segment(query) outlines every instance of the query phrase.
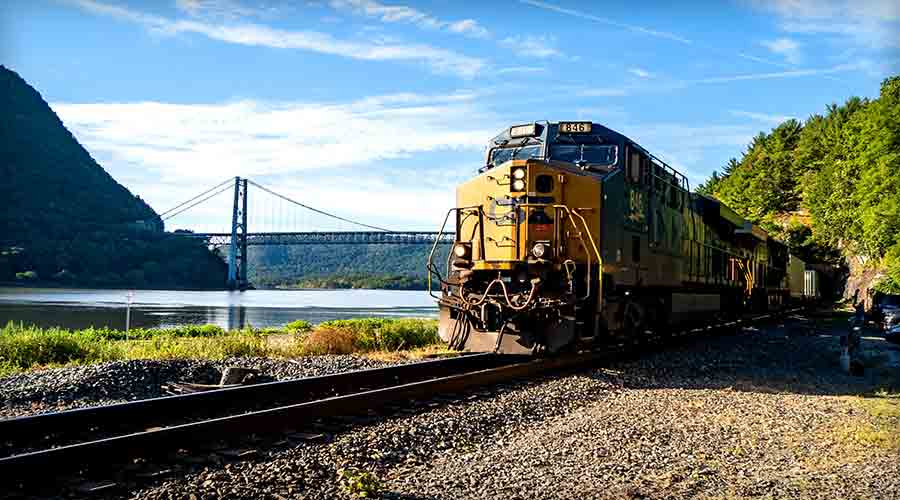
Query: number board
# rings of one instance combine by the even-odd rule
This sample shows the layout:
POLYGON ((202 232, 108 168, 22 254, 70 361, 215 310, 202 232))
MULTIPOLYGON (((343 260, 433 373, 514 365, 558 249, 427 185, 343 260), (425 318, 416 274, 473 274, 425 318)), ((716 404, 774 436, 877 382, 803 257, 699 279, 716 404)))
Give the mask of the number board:
POLYGON ((558 127, 559 133, 572 134, 591 133, 592 129, 592 122, 560 122, 558 127))

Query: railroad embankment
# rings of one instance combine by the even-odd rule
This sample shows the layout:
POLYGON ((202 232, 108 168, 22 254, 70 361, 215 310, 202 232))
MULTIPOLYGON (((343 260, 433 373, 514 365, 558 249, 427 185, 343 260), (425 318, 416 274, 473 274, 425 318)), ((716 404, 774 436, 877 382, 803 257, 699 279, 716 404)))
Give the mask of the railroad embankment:
MULTIPOLYGON (((483 388, 458 396, 435 394, 435 399, 388 414, 354 421, 319 422, 308 429, 320 437, 283 444, 244 443, 239 459, 182 461, 165 468, 158 478, 118 484, 116 493, 141 498, 349 498, 351 494, 400 499, 439 498, 900 498, 900 350, 873 332, 866 332, 861 347, 862 376, 841 372, 839 337, 848 329, 847 315, 800 316, 723 335, 699 337, 628 359, 610 361, 593 369, 483 388)), ((182 377, 213 382, 221 369, 239 360, 279 379, 380 366, 398 359, 380 360, 347 354, 322 356, 249 358, 209 361, 162 360, 117 362, 26 372, 0 380, 4 398, 14 393, 33 398, 14 407, 22 409, 68 393, 75 405, 103 403, 103 397, 124 400, 155 395, 115 393, 128 388, 158 386, 160 380, 182 377)))
POLYGON ((897 349, 875 336, 863 339, 865 374, 859 377, 840 372, 838 337, 846 328, 845 317, 795 318, 770 327, 746 329, 734 335, 695 339, 683 345, 580 373, 505 385, 451 401, 425 405, 414 411, 326 434, 323 440, 259 454, 257 459, 227 464, 200 466, 188 474, 132 491, 136 498, 212 497, 253 498, 347 498, 350 491, 388 498, 522 498, 899 498, 900 494, 898 368, 889 357, 897 349))

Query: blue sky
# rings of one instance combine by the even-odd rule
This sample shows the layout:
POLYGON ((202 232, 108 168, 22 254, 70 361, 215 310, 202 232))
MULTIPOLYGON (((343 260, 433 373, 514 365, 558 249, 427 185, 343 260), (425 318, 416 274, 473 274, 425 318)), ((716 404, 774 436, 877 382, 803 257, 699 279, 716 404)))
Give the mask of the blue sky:
MULTIPOLYGON (((38 89, 80 141, 112 175, 160 212, 233 175, 245 176, 310 205, 390 228, 432 230, 453 203, 453 186, 481 166, 487 140, 506 126, 536 120, 591 119, 623 132, 686 174, 695 185, 745 148, 751 137, 790 116, 803 119, 853 95, 876 97, 881 79, 900 72, 900 0, 757 0, 661 2, 579 2, 568 0, 451 1, 355 0, 288 1, 214 0, 9 0, 0 7, 0 60, 38 89)), ((168 226, 217 231, 228 226, 230 200, 224 195, 173 220, 168 226)), ((300 216, 277 217, 288 209, 263 200, 256 196, 251 230, 282 229, 300 216)), ((307 228, 330 228, 311 216, 307 228)))

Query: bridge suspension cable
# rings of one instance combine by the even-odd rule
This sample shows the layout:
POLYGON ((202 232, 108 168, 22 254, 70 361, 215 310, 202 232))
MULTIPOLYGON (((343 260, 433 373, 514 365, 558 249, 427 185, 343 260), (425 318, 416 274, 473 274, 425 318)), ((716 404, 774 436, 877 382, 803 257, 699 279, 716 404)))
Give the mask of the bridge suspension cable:
POLYGON ((391 230, 355 221, 333 214, 314 208, 275 192, 251 180, 248 180, 249 183, 262 190, 270 194, 283 200, 306 209, 334 219, 370 229, 386 232, 395 232, 391 230))
MULTIPOLYGON (((165 221, 170 219, 222 193, 228 191, 232 189, 232 185, 228 185, 223 187, 217 191, 175 212, 168 215, 162 217, 162 220, 165 221)), ((192 198, 195 200, 200 196, 192 198)), ((184 205, 185 203, 180 204, 184 205)), ((209 191, 205 192, 208 193, 209 191)))
MULTIPOLYGON (((233 178, 229 178, 213 187, 171 208, 159 214, 159 216, 165 219, 173 217, 178 214, 171 215, 167 217, 167 215, 215 190, 220 188, 226 184, 230 187, 233 182, 233 178)), ((196 204, 184 209, 186 210, 196 205, 196 204)), ((181 210, 179 213, 183 212, 185 210, 181 210)))

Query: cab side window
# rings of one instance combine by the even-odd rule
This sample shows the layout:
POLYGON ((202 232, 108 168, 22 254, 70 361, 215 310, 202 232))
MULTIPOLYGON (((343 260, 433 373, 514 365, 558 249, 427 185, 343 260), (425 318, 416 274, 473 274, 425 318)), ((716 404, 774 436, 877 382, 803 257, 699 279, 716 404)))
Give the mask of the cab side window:
POLYGON ((633 184, 641 184, 642 160, 641 162, 642 156, 639 152, 633 150, 630 152, 627 173, 628 181, 633 184))

